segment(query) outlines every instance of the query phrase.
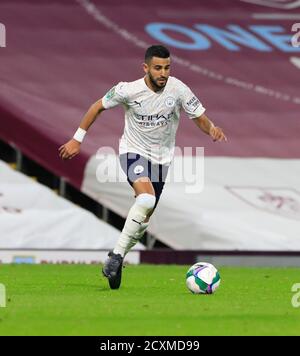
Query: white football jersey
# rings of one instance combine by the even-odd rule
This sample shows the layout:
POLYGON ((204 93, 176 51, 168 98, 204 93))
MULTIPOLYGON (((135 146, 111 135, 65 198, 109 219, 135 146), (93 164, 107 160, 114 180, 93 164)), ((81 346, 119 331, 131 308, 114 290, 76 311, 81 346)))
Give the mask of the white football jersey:
POLYGON ((105 109, 112 108, 120 104, 125 108, 125 127, 123 135, 120 141, 119 150, 119 154, 130 152, 137 153, 143 156, 155 164, 164 164, 169 165, 172 160, 175 148, 175 139, 179 121, 181 108, 185 111, 190 119, 196 118, 202 115, 206 111, 197 97, 193 93, 188 86, 176 78, 170 76, 165 87, 161 91, 157 92, 152 91, 146 84, 144 78, 131 82, 120 82, 115 86, 102 98, 102 102, 105 109))

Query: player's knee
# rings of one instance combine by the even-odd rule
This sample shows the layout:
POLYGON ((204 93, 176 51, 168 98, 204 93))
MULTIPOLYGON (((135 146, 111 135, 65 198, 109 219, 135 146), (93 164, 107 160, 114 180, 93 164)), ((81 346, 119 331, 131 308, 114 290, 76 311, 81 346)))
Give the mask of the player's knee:
POLYGON ((156 202, 156 198, 154 195, 147 193, 141 193, 143 194, 139 194, 136 199, 136 203, 145 210, 146 213, 149 213, 154 207, 156 202))

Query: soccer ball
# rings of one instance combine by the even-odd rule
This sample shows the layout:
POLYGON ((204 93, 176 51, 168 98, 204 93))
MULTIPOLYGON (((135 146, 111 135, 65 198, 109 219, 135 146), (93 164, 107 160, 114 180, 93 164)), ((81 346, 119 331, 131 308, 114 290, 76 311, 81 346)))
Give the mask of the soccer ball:
POLYGON ((187 287, 192 293, 197 294, 211 294, 215 292, 219 286, 221 281, 219 273, 217 269, 211 264, 203 262, 199 262, 190 267, 186 275, 186 283, 187 287))

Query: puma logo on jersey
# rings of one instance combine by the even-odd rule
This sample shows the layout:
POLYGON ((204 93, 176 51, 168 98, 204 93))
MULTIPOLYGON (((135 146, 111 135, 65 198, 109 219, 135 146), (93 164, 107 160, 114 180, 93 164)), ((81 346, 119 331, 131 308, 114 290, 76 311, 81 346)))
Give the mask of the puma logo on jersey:
POLYGON ((141 102, 135 101, 134 100, 133 105, 137 105, 141 107, 141 102))

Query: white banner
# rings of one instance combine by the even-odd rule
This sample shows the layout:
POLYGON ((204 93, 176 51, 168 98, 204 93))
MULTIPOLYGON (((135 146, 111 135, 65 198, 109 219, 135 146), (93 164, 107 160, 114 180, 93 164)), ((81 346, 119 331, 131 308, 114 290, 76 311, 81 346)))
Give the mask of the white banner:
MULTIPOLYGON (((91 213, 56 195, 52 190, 13 170, 7 165, 0 160, 0 249, 10 248, 17 249, 93 249, 112 249, 120 235, 118 230, 97 218, 91 213)), ((143 246, 139 244, 137 249, 143 249, 143 246)))
MULTIPOLYGON (((189 193, 186 188, 186 184, 172 181, 167 182, 156 211, 152 216, 149 229, 158 239, 174 249, 209 250, 229 250, 300 251, 300 160, 292 159, 221 158, 213 157, 206 157, 204 165, 205 184, 202 192, 189 193)), ((135 200, 132 188, 127 183, 117 183, 110 177, 110 182, 98 184, 96 177, 98 162, 96 157, 92 157, 87 165, 82 190, 124 217, 135 200)), ((177 167, 182 167, 179 163, 183 157, 175 157, 172 169, 176 171, 177 167)))

